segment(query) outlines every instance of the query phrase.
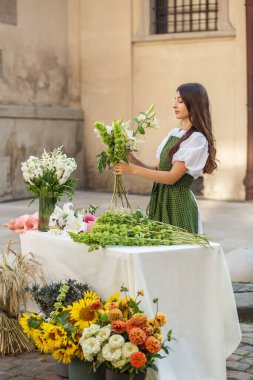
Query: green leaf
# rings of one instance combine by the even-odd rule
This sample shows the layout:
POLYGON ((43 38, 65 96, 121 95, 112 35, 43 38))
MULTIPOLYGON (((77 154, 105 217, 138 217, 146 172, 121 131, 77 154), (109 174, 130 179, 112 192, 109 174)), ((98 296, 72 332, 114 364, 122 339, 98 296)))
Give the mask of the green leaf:
POLYGON ((143 127, 139 125, 138 128, 138 132, 144 135, 145 133, 145 131, 143 127))

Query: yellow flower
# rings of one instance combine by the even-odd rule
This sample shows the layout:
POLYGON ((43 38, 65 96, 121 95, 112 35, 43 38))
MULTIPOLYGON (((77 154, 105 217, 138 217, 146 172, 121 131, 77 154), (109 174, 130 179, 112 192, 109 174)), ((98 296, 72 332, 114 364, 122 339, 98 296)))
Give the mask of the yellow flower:
POLYGON ((84 298, 79 301, 74 302, 69 308, 68 308, 70 312, 70 317, 75 320, 75 321, 74 325, 80 327, 80 329, 84 329, 85 327, 89 327, 91 323, 92 324, 96 322, 98 318, 97 316, 97 312, 93 310, 90 310, 88 306, 95 301, 100 300, 99 296, 94 292, 90 291, 88 291, 84 293, 84 298))
POLYGON ((167 321, 167 317, 166 317, 165 313, 160 312, 156 312, 158 313, 156 314, 155 319, 160 327, 161 327, 165 325, 166 325, 167 321))
POLYGON ((24 313, 23 312, 22 317, 19 322, 21 326, 22 327, 25 334, 30 338, 31 338, 35 329, 35 326, 34 328, 30 326, 29 322, 32 318, 37 320, 39 321, 42 319, 39 316, 32 313, 31 315, 26 314, 28 313, 24 313))
POLYGON ((160 333, 156 333, 155 332, 154 337, 157 338, 161 343, 163 339, 162 338, 162 334, 160 333))
POLYGON ((74 342, 68 341, 66 347, 62 347, 54 350, 52 354, 54 358, 58 361, 60 361, 66 364, 70 363, 73 358, 75 355, 78 348, 78 346, 73 343, 74 342))
POLYGON ((118 307, 120 293, 118 292, 114 294, 109 297, 106 302, 104 308, 105 306, 106 311, 108 308, 109 310, 110 304, 115 303, 118 307))
POLYGON ((46 346, 49 351, 53 350, 55 348, 61 347, 67 343, 67 336, 66 332, 63 328, 63 327, 52 325, 54 324, 43 322, 42 327, 42 328, 44 332, 43 338, 46 342, 46 346))
POLYGON ((43 333, 42 330, 34 330, 32 337, 33 340, 35 344, 40 351, 44 353, 50 353, 50 350, 49 350, 43 337, 43 333))

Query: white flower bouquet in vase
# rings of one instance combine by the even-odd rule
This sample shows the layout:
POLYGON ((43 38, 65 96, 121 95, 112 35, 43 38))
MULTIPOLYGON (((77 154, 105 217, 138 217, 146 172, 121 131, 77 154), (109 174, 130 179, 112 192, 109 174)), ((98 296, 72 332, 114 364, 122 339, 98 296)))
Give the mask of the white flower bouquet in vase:
MULTIPOLYGON (((108 126, 104 122, 98 121, 94 123, 94 129, 97 136, 101 138, 104 144, 107 145, 107 150, 100 152, 97 156, 98 161, 97 164, 97 168, 100 174, 109 166, 110 172, 107 181, 113 174, 112 164, 122 161, 128 163, 128 154, 132 152, 137 152, 142 141, 136 137, 139 134, 144 136, 147 128, 159 128, 159 122, 156 118, 156 114, 153 103, 146 112, 140 112, 137 118, 134 118, 134 123, 136 123, 135 129, 131 129, 130 121, 125 122, 121 119, 119 120, 113 119, 112 125, 108 126)), ((118 203, 118 198, 122 207, 126 207, 131 209, 126 190, 121 175, 114 175, 114 189, 109 209, 111 209, 113 204, 117 207, 118 203)))
POLYGON ((21 168, 26 186, 27 190, 32 194, 34 199, 39 198, 39 222, 38 229, 41 231, 48 231, 50 215, 53 213, 56 203, 63 195, 67 195, 70 200, 74 192, 73 188, 76 181, 74 178, 70 178, 71 173, 75 170, 77 166, 74 158, 70 158, 62 151, 62 147, 61 147, 49 152, 44 151, 40 157, 30 156, 27 161, 26 161, 21 164, 21 168))

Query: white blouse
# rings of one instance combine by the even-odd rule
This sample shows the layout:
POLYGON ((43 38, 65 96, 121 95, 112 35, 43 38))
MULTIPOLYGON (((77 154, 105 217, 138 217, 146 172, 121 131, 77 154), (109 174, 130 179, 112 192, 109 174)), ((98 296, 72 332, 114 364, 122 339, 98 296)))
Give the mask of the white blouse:
MULTIPOLYGON (((187 139, 180 144, 180 148, 178 150, 173 156, 172 163, 176 161, 183 161, 187 169, 187 173, 191 175, 194 179, 198 178, 202 171, 205 166, 208 156, 208 143, 205 137, 202 133, 198 132, 193 132, 188 139, 187 139)), ((157 149, 156 156, 157 160, 160 161, 160 155, 163 149, 169 138, 169 137, 174 136, 180 138, 184 135, 185 131, 179 128, 174 128, 176 129, 171 130, 168 135, 164 139, 157 149)))

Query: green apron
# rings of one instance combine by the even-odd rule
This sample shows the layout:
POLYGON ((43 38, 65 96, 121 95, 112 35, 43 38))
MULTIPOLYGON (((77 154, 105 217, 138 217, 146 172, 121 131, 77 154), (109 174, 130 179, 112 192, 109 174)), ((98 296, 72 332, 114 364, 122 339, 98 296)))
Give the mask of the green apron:
MULTIPOLYGON (((149 218, 155 220, 174 225, 187 230, 192 233, 198 233, 198 209, 195 198, 190 189, 194 179, 192 176, 186 173, 173 185, 169 185, 158 183, 154 183, 152 190, 150 202, 147 211, 149 218)), ((160 156, 160 171, 169 171, 172 166, 168 161, 168 152, 175 144, 179 138, 175 136, 171 136, 168 140, 163 149, 160 156)))

